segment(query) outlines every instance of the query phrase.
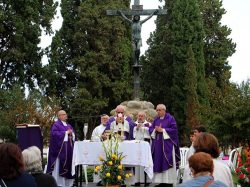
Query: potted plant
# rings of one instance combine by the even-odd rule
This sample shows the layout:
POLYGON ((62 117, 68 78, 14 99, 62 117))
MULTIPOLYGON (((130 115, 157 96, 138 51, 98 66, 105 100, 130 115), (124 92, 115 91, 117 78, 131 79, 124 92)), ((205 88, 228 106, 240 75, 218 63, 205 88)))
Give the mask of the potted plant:
POLYGON ((250 149, 248 143, 246 146, 242 148, 241 152, 239 152, 237 161, 237 165, 236 169, 233 169, 232 173, 233 179, 235 184, 239 185, 242 187, 250 187, 250 149))
POLYGON ((126 173, 124 167, 121 162, 124 157, 122 153, 118 153, 119 139, 118 135, 116 134, 110 137, 112 137, 112 138, 103 142, 103 146, 105 153, 105 158, 102 156, 98 157, 102 163, 102 164, 95 167, 95 173, 99 175, 104 185, 110 187, 115 187, 121 186, 125 184, 125 179, 131 177, 133 173, 126 173))

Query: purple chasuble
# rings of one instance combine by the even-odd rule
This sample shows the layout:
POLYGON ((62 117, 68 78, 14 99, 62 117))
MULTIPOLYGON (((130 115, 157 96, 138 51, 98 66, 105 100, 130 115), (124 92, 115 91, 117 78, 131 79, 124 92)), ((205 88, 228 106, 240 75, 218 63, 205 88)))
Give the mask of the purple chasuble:
POLYGON ((178 132, 176 122, 173 116, 172 116, 168 113, 166 113, 163 119, 160 119, 160 117, 156 117, 152 124, 149 128, 149 133, 151 134, 154 130, 156 126, 161 126, 168 134, 170 138, 171 139, 163 139, 163 133, 161 132, 156 132, 156 134, 155 139, 152 139, 152 146, 151 146, 153 162, 154 164, 154 169, 153 167, 154 172, 163 172, 174 166, 173 165, 172 150, 174 145, 175 151, 175 157, 177 166, 175 167, 178 167, 178 161, 180 161, 180 154, 178 138, 178 132))
POLYGON ((72 136, 68 136, 68 141, 64 141, 65 133, 68 129, 70 129, 75 133, 71 125, 67 124, 67 126, 64 126, 62 122, 58 119, 53 125, 51 129, 50 139, 49 152, 47 169, 46 173, 50 173, 51 174, 54 169, 57 157, 58 159, 59 157, 59 175, 68 179, 71 179, 75 178, 71 175, 72 161, 73 149, 74 144, 72 136))

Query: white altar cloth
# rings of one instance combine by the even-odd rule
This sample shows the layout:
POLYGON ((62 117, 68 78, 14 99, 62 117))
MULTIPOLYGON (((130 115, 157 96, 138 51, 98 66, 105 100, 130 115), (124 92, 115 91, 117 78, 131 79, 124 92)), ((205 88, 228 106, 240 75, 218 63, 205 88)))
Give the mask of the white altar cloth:
MULTIPOLYGON (((124 154, 122 155, 126 157, 122 159, 122 164, 127 165, 139 166, 143 166, 145 171, 150 179, 154 178, 153 177, 153 163, 150 146, 148 142, 144 141, 130 140, 132 141, 124 141, 119 144, 118 152, 120 152, 124 154)), ((75 166, 80 165, 98 165, 102 163, 99 159, 99 155, 105 158, 105 153, 102 144, 102 142, 90 142, 89 140, 85 140, 83 141, 79 141, 75 142, 74 146, 72 164, 72 175, 76 174, 75 173, 75 166)))

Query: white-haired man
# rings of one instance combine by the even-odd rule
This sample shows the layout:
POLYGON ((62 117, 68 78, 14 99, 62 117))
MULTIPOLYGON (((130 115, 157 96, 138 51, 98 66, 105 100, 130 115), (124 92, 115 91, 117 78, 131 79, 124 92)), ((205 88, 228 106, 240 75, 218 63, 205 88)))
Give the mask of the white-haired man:
POLYGON ((105 140, 106 138, 106 136, 104 132, 106 128, 106 125, 109 119, 109 116, 106 114, 102 114, 101 117, 101 124, 96 127, 95 128, 92 133, 91 140, 94 141, 98 141, 105 140))
POLYGON ((166 106, 163 104, 158 104, 156 108, 157 115, 149 129, 150 134, 152 138, 152 155, 154 166, 153 171, 154 169, 154 174, 153 183, 161 183, 155 186, 173 186, 177 181, 176 171, 176 167, 180 159, 180 154, 178 138, 178 131, 176 122, 174 118, 170 113, 166 112, 166 106))
MULTIPOLYGON (((135 140, 144 140, 148 142, 150 142, 149 128, 151 125, 151 123, 146 120, 146 113, 143 111, 139 111, 137 115, 137 119, 135 122, 135 126, 133 132, 133 136, 135 140)), ((135 186, 140 186, 140 184, 145 182, 145 180, 144 167, 138 166, 136 166, 135 169, 135 186)), ((148 178, 147 180, 149 180, 148 178)))
POLYGON ((125 124, 126 128, 125 126, 126 134, 125 132, 126 138, 126 139, 130 140, 133 139, 133 133, 134 123, 131 117, 125 115, 125 107, 122 105, 118 105, 115 110, 116 114, 115 116, 109 118, 109 122, 108 120, 106 130, 110 130, 111 125, 113 122, 113 125, 111 126, 115 127, 114 123, 116 123, 118 126, 120 123, 121 120, 121 123, 125 124), (127 123, 129 126, 129 131, 127 128, 127 123), (126 131, 128 130, 129 132, 126 131))

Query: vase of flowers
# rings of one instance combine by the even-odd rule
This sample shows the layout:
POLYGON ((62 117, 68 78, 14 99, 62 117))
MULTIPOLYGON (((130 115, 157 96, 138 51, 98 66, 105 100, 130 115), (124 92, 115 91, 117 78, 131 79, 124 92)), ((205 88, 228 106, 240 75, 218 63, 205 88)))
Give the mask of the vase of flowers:
POLYGON ((116 133, 111 135, 112 138, 103 142, 103 146, 105 153, 105 157, 101 156, 99 158, 102 163, 102 164, 95 167, 95 173, 99 175, 102 181, 105 186, 110 187, 117 187, 122 185, 125 184, 125 179, 131 177, 133 173, 126 173, 124 167, 121 162, 124 157, 122 153, 118 153, 119 139, 119 138, 116 133))
POLYGON ((241 149, 242 150, 238 152, 237 165, 236 170, 235 168, 232 172, 233 179, 235 184, 239 185, 242 187, 250 187, 250 151, 249 144, 247 144, 241 149))

